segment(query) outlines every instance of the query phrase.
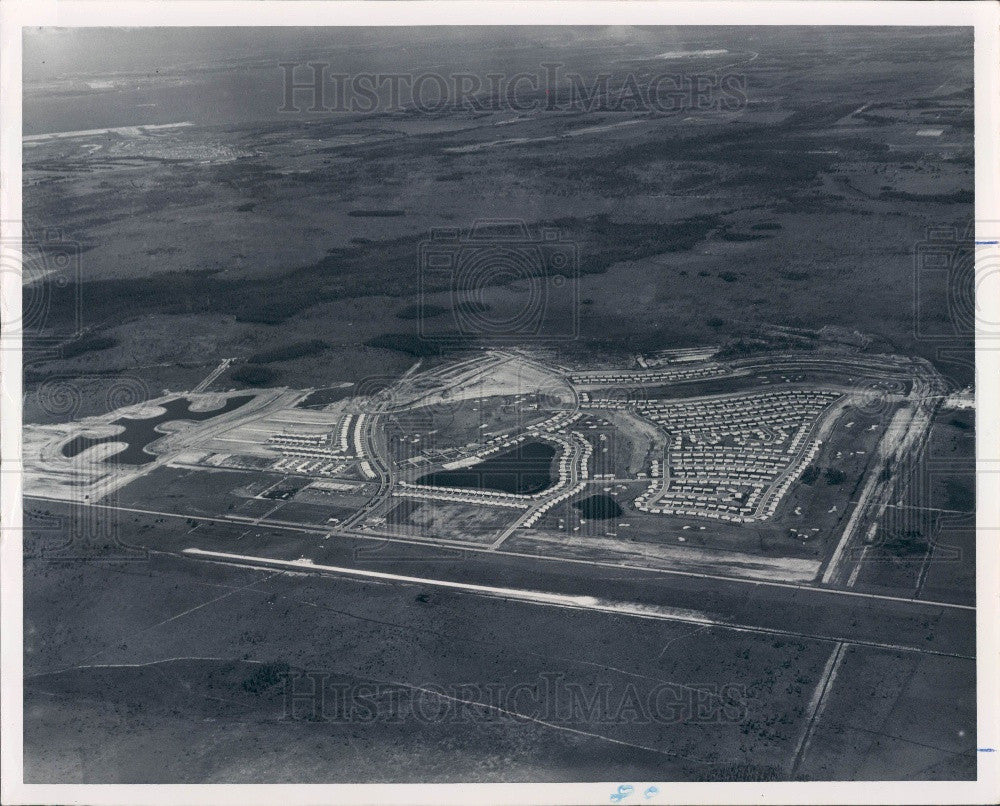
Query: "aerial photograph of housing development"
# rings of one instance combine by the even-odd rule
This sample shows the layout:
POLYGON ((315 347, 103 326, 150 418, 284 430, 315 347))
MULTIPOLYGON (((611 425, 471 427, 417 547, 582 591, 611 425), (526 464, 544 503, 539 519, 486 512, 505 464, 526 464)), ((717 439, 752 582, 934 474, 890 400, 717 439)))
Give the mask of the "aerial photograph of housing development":
POLYGON ((23 34, 23 167, 24 777, 32 783, 251 783, 976 780, 976 700, 973 32, 969 27, 429 27, 413 28, 37 28, 23 34))

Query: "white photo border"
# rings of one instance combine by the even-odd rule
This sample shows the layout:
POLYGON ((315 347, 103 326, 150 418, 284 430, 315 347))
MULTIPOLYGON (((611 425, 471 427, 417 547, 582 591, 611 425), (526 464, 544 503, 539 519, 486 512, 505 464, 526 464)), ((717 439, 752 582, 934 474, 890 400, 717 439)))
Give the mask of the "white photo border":
MULTIPOLYGON (((21 215, 21 83, 22 29, 32 27, 328 26, 645 25, 972 26, 975 39, 975 220, 1000 222, 1000 165, 997 139, 1000 134, 1000 6, 988 0, 968 2, 780 2, 704 2, 573 0, 354 2, 296 0, 158 0, 118 2, 95 0, 4 0, 0 5, 0 215, 5 237, 18 238, 21 215)), ((621 782, 540 784, 120 785, 23 784, 23 668, 21 427, 22 377, 19 350, 0 350, 0 611, 2 672, 0 676, 0 802, 7 804, 241 804, 445 804, 607 803, 621 782)), ((1000 462, 977 461, 977 676, 978 746, 996 751, 978 753, 977 781, 722 783, 631 782, 638 792, 655 783, 660 791, 646 804, 774 803, 797 804, 996 803, 1000 798, 1000 549, 993 536, 1000 533, 1000 462)), ((996 455, 983 449, 1000 443, 1000 351, 990 348, 976 335, 977 456, 996 455)), ((0 314, 9 321, 20 320, 21 278, 7 271, 0 286, 0 314)), ((975 300, 985 321, 1000 322, 1000 295, 975 300)), ((977 288, 985 264, 977 262, 977 288)))

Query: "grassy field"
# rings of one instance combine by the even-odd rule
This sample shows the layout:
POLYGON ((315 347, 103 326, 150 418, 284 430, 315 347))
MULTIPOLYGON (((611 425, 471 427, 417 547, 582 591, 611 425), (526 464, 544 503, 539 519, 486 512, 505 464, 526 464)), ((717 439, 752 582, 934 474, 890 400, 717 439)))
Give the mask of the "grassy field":
MULTIPOLYGON (((280 767, 282 780, 385 780, 385 771, 365 771, 361 759, 401 741, 398 755, 409 759, 388 776, 394 780, 462 780, 472 776, 492 780, 560 779, 568 770, 555 758, 590 758, 595 779, 668 770, 672 776, 697 777, 729 763, 780 764, 812 680, 824 661, 822 649, 801 644, 784 667, 766 661, 777 649, 771 641, 720 633, 731 650, 728 662, 680 644, 687 630, 639 622, 611 629, 610 619, 552 613, 412 589, 407 597, 377 586, 320 582, 288 575, 219 573, 200 565, 157 559, 143 566, 35 567, 29 577, 29 598, 35 612, 57 613, 67 633, 87 640, 56 641, 44 622, 33 620, 28 692, 30 780, 42 781, 65 772, 66 758, 76 780, 135 780, 143 758, 155 750, 190 760, 182 767, 174 761, 146 780, 264 780, 280 767), (473 711, 455 722, 332 719, 328 724, 281 720, 281 686, 247 691, 254 662, 279 663, 333 674, 339 682, 420 686, 539 684, 544 674, 560 674, 592 697, 595 685, 606 684, 612 708, 632 686, 643 699, 660 682, 746 692, 729 719, 665 723, 600 711, 587 719, 560 700, 562 718, 551 718, 554 727, 473 711), (76 662, 145 663, 172 655, 233 658, 222 662, 204 661, 35 675, 53 653, 76 662), (88 753, 65 727, 86 722, 119 737, 88 753), (90 592, 69 606, 64 587, 84 582, 90 592), (504 764, 491 764, 483 753, 496 742, 503 749, 504 764), (162 614, 179 612, 203 604, 188 616, 161 626, 162 614), (193 720, 207 727, 182 740, 179 727, 193 720), (248 765, 261 748, 270 748, 266 766, 248 765), (227 735, 256 735, 249 744, 219 738, 224 727, 227 735), (616 663, 603 661, 613 634, 616 663), (598 736, 566 735, 561 727, 585 730, 598 736), (345 755, 334 750, 349 739, 355 750, 345 755), (322 766, 310 748, 330 757, 322 766), (615 747, 599 735, 627 743, 615 747), (135 603, 126 610, 115 604, 123 600, 135 603), (64 738, 42 750, 61 731, 64 738), (96 573, 104 584, 91 586, 96 573)), ((511 705, 532 716, 530 701, 511 705)))
POLYGON ((876 780, 888 764, 910 768, 915 779, 952 780, 970 776, 976 767, 975 738, 975 670, 973 662, 946 658, 915 657, 853 647, 847 650, 817 728, 798 771, 815 780, 876 780), (905 735, 907 741, 893 741, 905 735))
POLYGON ((898 595, 915 595, 930 599, 975 604, 976 537, 975 518, 975 419, 971 411, 942 410, 935 419, 927 445, 916 464, 897 480, 900 492, 894 498, 895 505, 888 508, 878 526, 875 540, 866 553, 856 584, 865 589, 889 591, 898 595))
MULTIPOLYGON (((810 703, 835 643, 804 639, 504 601, 414 583, 385 585, 359 580, 217 566, 160 554, 127 563, 99 551, 73 562, 29 561, 26 566, 26 719, 28 781, 286 781, 545 780, 632 778, 710 780, 749 776, 771 778, 881 777, 901 773, 924 777, 967 777, 972 767, 971 661, 850 648, 825 706, 826 713, 796 768, 795 762, 813 712, 810 703), (324 674, 330 690, 347 692, 347 709, 328 697, 321 719, 309 719, 309 698, 286 710, 286 674, 324 674), (462 707, 444 707, 437 693, 460 692, 462 707), (395 763, 374 771, 367 762, 375 752, 395 763), (949 707, 912 705, 941 702, 941 685, 947 686, 949 707)), ((201 526, 193 533, 182 519, 159 520, 135 514, 119 523, 124 536, 164 551, 193 543, 218 549, 338 558, 347 547, 323 547, 318 539, 228 526, 201 526)), ((785 606, 822 631, 848 628, 793 598, 785 606)), ((631 585, 603 572, 589 576, 610 594, 631 598, 631 585)), ((421 559, 356 559, 420 574, 431 554, 421 559)), ((489 568, 460 555, 449 563, 474 574, 489 568)), ((531 588, 532 584, 511 566, 508 583, 531 588)), ((721 604, 702 595, 698 606, 711 610, 721 604)), ((298 680, 295 691, 309 690, 309 680, 298 680)))

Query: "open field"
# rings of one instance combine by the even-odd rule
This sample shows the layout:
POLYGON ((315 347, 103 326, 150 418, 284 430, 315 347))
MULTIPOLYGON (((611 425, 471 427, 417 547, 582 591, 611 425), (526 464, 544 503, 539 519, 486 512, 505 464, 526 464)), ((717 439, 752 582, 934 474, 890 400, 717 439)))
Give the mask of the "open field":
MULTIPOLYGON (((410 349, 437 351, 419 340, 400 353, 398 335, 470 334, 447 276, 427 286, 418 251, 433 226, 470 227, 476 220, 521 217, 532 231, 554 225, 579 252, 579 280, 572 295, 548 299, 552 322, 577 321, 576 331, 541 333, 582 349, 658 349, 737 338, 761 326, 840 325, 872 334, 898 350, 922 354, 967 383, 961 364, 946 365, 919 332, 963 337, 948 319, 947 285, 921 285, 922 328, 913 328, 914 251, 930 226, 963 228, 972 215, 971 73, 958 55, 962 33, 900 34, 875 69, 863 37, 844 30, 805 53, 786 32, 760 30, 755 59, 736 43, 725 43, 726 54, 685 57, 683 68, 708 73, 734 63, 745 77, 747 102, 735 110, 686 110, 650 116, 627 111, 526 113, 443 111, 430 117, 397 112, 319 117, 270 114, 274 120, 113 132, 35 140, 25 146, 25 219, 37 229, 57 225, 65 238, 81 245, 80 283, 54 293, 45 326, 58 333, 84 329, 112 343, 66 359, 50 356, 29 372, 29 386, 51 374, 81 377, 140 367, 152 390, 187 387, 170 367, 188 364, 191 378, 206 374, 218 356, 248 357, 277 345, 307 342, 322 334, 324 352, 268 364, 277 381, 300 388, 402 372, 410 349), (829 83, 824 48, 837 53, 838 82, 829 83), (69 301, 82 299, 83 322, 70 321, 69 301), (558 155, 544 137, 577 131, 582 135, 558 139, 558 155), (356 213, 391 209, 404 215, 365 217, 356 213), (504 138, 521 138, 521 145, 481 147, 504 138), (943 134, 917 137, 930 119, 943 134), (415 307, 438 315, 409 317, 415 307)), ((502 322, 524 305, 523 288, 489 280, 469 290, 502 322)), ((594 58, 593 46, 549 43, 541 32, 516 58, 529 69, 553 46, 571 70, 594 58)), ((668 68, 649 43, 626 57, 630 69, 668 68)), ((26 111, 26 126, 41 126, 49 103, 44 88, 26 111)), ((259 85, 273 93, 281 87, 278 73, 259 85)), ((222 389, 238 383, 227 372, 216 383, 222 389)), ((710 40, 727 34, 691 31, 710 40)), ((87 393, 88 411, 100 407, 87 393)))
MULTIPOLYGON (((453 711, 435 721, 441 703, 430 693, 416 716, 398 716, 388 689, 439 691, 461 686, 471 702, 487 702, 484 692, 560 680, 553 702, 524 693, 499 702, 525 716, 513 719, 467 704, 457 719, 458 731, 473 731, 461 752, 462 766, 489 780, 524 780, 541 774, 538 764, 555 745, 608 755, 595 769, 702 780, 723 776, 735 765, 749 765, 774 778, 791 776, 829 655, 841 641, 912 643, 915 651, 901 653, 872 649, 896 674, 912 674, 910 686, 934 687, 936 671, 947 663, 951 696, 971 691, 972 661, 921 654, 937 650, 964 655, 952 614, 933 606, 910 621, 904 605, 834 595, 803 609, 802 593, 788 598, 781 588, 757 588, 763 598, 755 612, 743 608, 739 627, 710 626, 715 613, 729 612, 725 598, 706 597, 704 586, 673 576, 667 586, 651 577, 628 582, 564 565, 543 581, 537 565, 509 561, 506 568, 458 559, 363 560, 360 569, 403 567, 406 574, 485 580, 499 572, 507 585, 551 590, 558 577, 564 590, 601 590, 605 597, 673 604, 665 620, 506 602, 427 584, 387 585, 356 579, 266 568, 242 570, 157 554, 132 563, 33 561, 27 594, 31 612, 51 614, 64 627, 54 632, 40 616, 30 619, 27 664, 29 713, 33 716, 28 742, 39 749, 28 777, 39 782, 69 772, 61 759, 71 758, 73 780, 97 780, 111 768, 114 780, 138 781, 134 754, 177 745, 181 720, 208 720, 208 731, 186 741, 201 781, 241 780, 250 758, 283 737, 260 776, 282 766, 291 780, 373 780, 353 761, 358 755, 335 753, 333 766, 317 767, 296 748, 306 735, 330 751, 349 736, 374 752, 397 740, 407 748, 420 737, 423 749, 398 768, 392 780, 415 780, 441 764, 439 753, 454 752, 453 711), (274 675, 252 685, 254 667, 263 663, 327 674, 370 702, 376 685, 385 686, 374 714, 361 705, 317 723, 301 718, 282 719, 284 688, 274 675), (659 720, 625 709, 621 701, 635 690, 641 704, 658 685, 703 690, 697 719, 685 696, 662 695, 659 720), (97 752, 66 738, 47 744, 64 725, 92 719, 131 742, 109 741, 97 752), (485 767, 477 748, 497 741, 509 747, 503 767, 485 767), (571 703, 575 684, 590 702, 595 691, 606 691, 609 705, 589 711, 571 703), (71 601, 63 593, 98 575, 103 583, 71 601), (224 725, 228 736, 257 735, 249 744, 213 738, 224 725), (713 690, 733 698, 725 711, 713 697, 713 690), (188 693, 182 697, 163 682, 165 675, 188 693), (535 722, 543 707, 553 708, 548 718, 535 722), (307 640, 287 643, 292 632, 307 640), (689 617, 710 619, 693 626, 689 617), (538 742, 550 748, 539 757, 538 742)), ((940 739, 908 763, 915 775, 932 763, 944 765, 938 774, 960 775, 974 763, 974 719, 959 714, 949 717, 963 734, 937 753, 940 739)), ((918 736, 886 729, 880 742, 889 756, 881 763, 868 756, 862 777, 878 777, 893 767, 892 748, 918 736)), ((794 775, 824 777, 825 733, 813 738, 794 775)), ((175 546, 199 539, 181 519, 156 526, 156 546, 176 527, 175 546)), ((256 550, 233 527, 207 544, 256 550)), ((327 562, 352 564, 346 547, 317 546, 327 562)), ((123 535, 139 535, 142 516, 126 516, 121 524, 123 535)), ((842 769, 867 757, 861 746, 839 756, 842 769)), ((828 697, 851 691, 848 675, 841 672, 828 697)), ((180 767, 166 766, 154 780, 179 780, 180 767)), ((434 780, 456 780, 442 767, 434 780)), ((896 696, 888 687, 886 709, 896 696)))
POLYGON ((855 585, 858 589, 889 592, 972 604, 975 600, 975 529, 974 418, 971 411, 942 410, 935 419, 926 447, 912 468, 901 477, 899 494, 885 512, 869 545, 864 548, 855 585))
POLYGON ((866 779, 883 766, 888 755, 902 759, 914 777, 943 780, 961 778, 961 770, 970 763, 968 739, 976 708, 971 686, 976 673, 966 664, 946 658, 904 657, 876 650, 848 647, 842 652, 835 679, 823 700, 822 718, 806 744, 797 770, 805 776, 825 780, 866 779))

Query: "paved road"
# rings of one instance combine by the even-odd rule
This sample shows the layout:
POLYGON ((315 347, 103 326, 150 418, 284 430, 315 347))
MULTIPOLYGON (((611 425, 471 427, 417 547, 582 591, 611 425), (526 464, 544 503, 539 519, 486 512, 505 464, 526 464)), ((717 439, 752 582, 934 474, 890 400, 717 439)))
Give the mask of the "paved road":
POLYGON ((232 358, 224 358, 216 369, 214 370, 193 389, 191 393, 200 393, 205 391, 229 366, 234 359, 232 358))

